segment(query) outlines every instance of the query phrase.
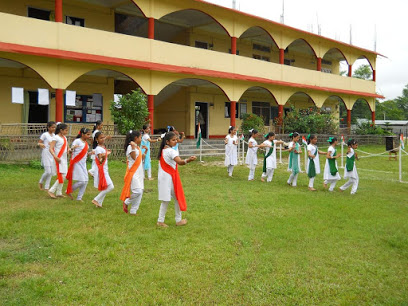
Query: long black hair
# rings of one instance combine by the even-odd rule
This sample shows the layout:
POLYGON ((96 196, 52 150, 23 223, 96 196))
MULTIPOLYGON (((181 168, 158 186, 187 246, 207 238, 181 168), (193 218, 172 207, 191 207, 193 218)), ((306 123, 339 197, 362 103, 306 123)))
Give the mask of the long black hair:
POLYGON ((307 139, 307 143, 309 144, 312 142, 310 141, 316 138, 316 135, 312 134, 309 134, 307 139))
POLYGON ((353 139, 349 139, 347 143, 348 147, 352 146, 353 145, 357 144, 357 141, 353 139))
POLYGON ((47 124, 47 131, 51 126, 57 124, 53 121, 49 121, 47 124))
POLYGON ((93 141, 93 149, 95 149, 98 145, 98 144, 97 140, 100 135, 103 134, 100 130, 99 132, 95 133, 95 135, 93 141))
POLYGON ((162 140, 159 151, 158 155, 158 159, 162 158, 161 157, 162 150, 163 150, 167 143, 167 141, 168 141, 174 137, 178 137, 177 136, 174 132, 169 132, 167 133, 166 133, 162 140))
POLYGON ((77 138, 81 138, 83 134, 86 134, 90 132, 90 129, 83 127, 80 131, 76 137, 77 138))
POLYGON ((132 130, 128 132, 125 139, 124 149, 125 153, 126 154, 128 146, 129 146, 130 142, 134 141, 135 138, 141 136, 141 132, 137 130, 132 130))
POLYGON ((249 135, 249 139, 250 138, 254 135, 258 133, 258 130, 254 129, 253 128, 249 135))
POLYGON ((63 130, 64 130, 68 128, 67 124, 63 123, 59 123, 61 124, 58 124, 55 131, 55 135, 58 135, 62 129, 63 130))
POLYGON ((103 122, 102 120, 97 120, 95 123, 95 124, 92 131, 93 133, 97 128, 97 127, 101 125, 103 122))
POLYGON ((290 139, 294 140, 292 139, 299 136, 299 133, 298 132, 294 132, 290 134, 289 135, 290 139))
POLYGON ((275 136, 275 133, 274 132, 270 132, 264 135, 265 139, 269 139, 269 137, 275 136))
POLYGON ((326 141, 328 141, 330 145, 334 143, 336 140, 337 142, 337 137, 331 137, 326 141))
POLYGON ((230 126, 228 130, 229 135, 235 128, 234 126, 230 126))

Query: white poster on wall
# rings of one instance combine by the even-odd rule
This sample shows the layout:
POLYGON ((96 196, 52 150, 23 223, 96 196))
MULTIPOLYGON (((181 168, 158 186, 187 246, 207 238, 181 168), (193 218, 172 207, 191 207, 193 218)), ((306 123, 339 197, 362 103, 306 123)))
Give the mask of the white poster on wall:
POLYGON ((75 104, 76 98, 76 91, 74 91, 66 90, 66 106, 73 106, 77 105, 75 104))
POLYGON ((47 89, 40 89, 39 87, 38 92, 38 104, 41 105, 49 105, 49 90, 47 89))
POLYGON ((14 87, 12 87, 12 103, 20 104, 24 104, 24 88, 14 87))

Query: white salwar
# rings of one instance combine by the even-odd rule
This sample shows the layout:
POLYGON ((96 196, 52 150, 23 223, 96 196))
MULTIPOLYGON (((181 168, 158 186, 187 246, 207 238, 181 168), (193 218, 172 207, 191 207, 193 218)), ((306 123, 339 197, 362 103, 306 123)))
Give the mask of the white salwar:
MULTIPOLYGON (((333 177, 330 172, 329 159, 326 159, 326 161, 324 171, 324 181, 326 184, 330 184, 329 191, 333 191, 337 182, 337 181, 341 179, 338 171, 337 172, 333 177)), ((335 148, 332 146, 330 146, 328 150, 328 152, 332 158, 334 156, 335 148)), ((335 163, 337 169, 338 169, 337 162, 336 160, 335 163)))
POLYGON ((231 137, 229 134, 224 138, 228 141, 227 142, 225 146, 225 160, 224 164, 227 168, 227 169, 229 176, 232 176, 233 172, 234 166, 238 164, 237 155, 237 136, 235 135, 231 137))
POLYGON ((49 146, 52 141, 53 137, 55 136, 54 133, 50 134, 49 132, 46 132, 41 135, 40 140, 43 140, 42 141, 44 145, 46 147, 42 149, 41 158, 41 163, 44 168, 44 172, 39 181, 40 185, 44 183, 44 189, 48 190, 49 189, 52 176, 52 166, 55 162, 53 157, 49 151, 49 146))
MULTIPOLYGON (((267 182, 271 182, 273 178, 274 172, 274 171, 277 167, 276 158, 276 140, 273 140, 273 144, 274 144, 273 148, 266 147, 265 150, 266 150, 265 155, 269 154, 270 150, 273 150, 271 154, 266 160, 266 172, 262 172, 262 178, 267 178, 267 182)), ((272 146, 272 142, 268 140, 267 140, 262 143, 267 146, 272 146)))
MULTIPOLYGON (((321 173, 319 157, 318 149, 317 146, 310 144, 307 147, 307 151, 311 154, 316 156, 313 159, 315 166, 316 175, 321 173)), ((309 178, 309 188, 313 188, 314 186, 314 181, 315 177, 311 178, 309 178)), ((309 157, 307 160, 306 172, 307 174, 309 173, 310 159, 309 157)))
MULTIPOLYGON (((78 195, 77 196, 77 200, 81 200, 85 192, 88 182, 89 178, 86 166, 87 154, 85 154, 83 158, 77 162, 74 166, 72 179, 77 182, 74 183, 72 187, 72 191, 79 189, 78 195)), ((82 151, 85 146, 85 142, 78 138, 72 142, 72 147, 77 146, 73 151, 72 158, 73 159, 82 151)))
MULTIPOLYGON (((349 179, 344 185, 339 188, 344 191, 345 190, 352 185, 351 194, 355 194, 357 190, 359 182, 359 177, 357 171, 356 165, 354 160, 353 170, 351 171, 347 171, 347 167, 345 167, 344 172, 344 179, 350 178, 349 179)), ((355 154, 354 150, 350 147, 350 151, 347 155, 348 158, 350 158, 355 154)))
MULTIPOLYGON (((61 156, 59 166, 59 170, 62 175, 64 181, 68 170, 67 155, 68 143, 65 149, 65 150, 61 156)), ((55 135, 52 139, 52 141, 55 141, 54 152, 56 156, 58 156, 61 150, 64 143, 64 138, 59 136, 60 135, 55 135)), ((61 196, 62 194, 63 183, 59 183, 58 178, 54 184, 49 190, 49 192, 54 193, 58 196, 61 196)), ((54 158, 53 159, 54 161, 52 165, 52 174, 57 176, 56 165, 54 158)))
MULTIPOLYGON (((174 189, 173 181, 171 175, 166 172, 162 169, 159 160, 158 179, 158 200, 162 201, 159 212, 158 222, 163 223, 165 219, 165 217, 169 203, 173 197, 175 203, 175 221, 179 223, 182 219, 182 215, 179 206, 179 204, 175 196, 174 189)), ((174 169, 176 169, 176 163, 174 159, 179 155, 178 152, 171 148, 167 148, 162 150, 162 156, 165 162, 174 169)))
MULTIPOLYGON (((101 205, 102 205, 105 198, 107 194, 108 193, 114 189, 114 186, 109 174, 108 169, 108 159, 107 157, 105 164, 104 162, 103 170, 105 177, 106 182, 108 187, 104 190, 100 191, 100 193, 93 199, 97 202, 101 205)), ((98 189, 99 183, 99 170, 95 161, 96 170, 94 176, 94 187, 98 189)), ((95 158, 97 158, 100 154, 105 155, 106 153, 106 149, 100 146, 99 146, 95 148, 95 158)))
MULTIPOLYGON (((143 164, 141 162, 139 166, 136 170, 132 178, 131 184, 130 188, 131 196, 125 200, 125 204, 127 205, 131 204, 130 214, 135 215, 139 209, 141 201, 143 196, 144 188, 144 180, 145 174, 143 164)), ((131 169, 135 161, 130 154, 134 151, 137 159, 139 155, 139 151, 136 147, 134 150, 130 144, 127 148, 126 155, 128 163, 128 169, 131 169)))
POLYGON ((248 145, 248 148, 245 162, 248 166, 249 165, 250 170, 248 178, 248 180, 253 180, 255 175, 255 170, 257 163, 257 153, 258 147, 254 147, 258 144, 257 143, 255 139, 251 137, 248 142, 248 144, 252 144, 253 147, 250 148, 248 145))

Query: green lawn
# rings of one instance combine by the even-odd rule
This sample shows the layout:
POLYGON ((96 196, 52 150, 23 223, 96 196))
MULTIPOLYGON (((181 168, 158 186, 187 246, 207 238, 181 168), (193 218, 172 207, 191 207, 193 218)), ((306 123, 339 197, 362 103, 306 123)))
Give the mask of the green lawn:
MULTIPOLYGON (((97 209, 90 202, 97 192, 91 180, 84 198, 85 203, 50 199, 36 186, 42 170, 27 166, 0 164, 0 302, 7 305, 38 304, 211 304, 408 304, 408 184, 398 183, 398 162, 388 161, 388 157, 362 158, 358 163, 360 185, 356 195, 338 192, 330 193, 322 189, 322 175, 316 179, 317 192, 312 193, 307 190, 307 179, 305 173, 300 175, 297 188, 288 187, 286 165, 279 165, 271 184, 260 182, 261 166, 256 167, 256 181, 247 183, 248 169, 243 166, 235 167, 233 178, 228 178, 226 168, 217 166, 217 160, 213 159, 203 164, 196 162, 180 169, 189 209, 183 216, 190 222, 184 227, 175 227, 173 204, 169 206, 166 221, 170 228, 160 229, 155 227, 160 203, 157 199, 157 180, 146 182, 147 191, 144 195, 138 217, 132 217, 123 213, 119 199, 126 164, 115 162, 110 163, 110 173, 117 188, 106 197, 103 209, 97 209)), ((408 182, 408 156, 404 155, 404 179, 408 182)), ((383 147, 361 147, 369 152, 383 152, 383 147)), ((157 175, 157 162, 153 161, 153 173, 157 175)))

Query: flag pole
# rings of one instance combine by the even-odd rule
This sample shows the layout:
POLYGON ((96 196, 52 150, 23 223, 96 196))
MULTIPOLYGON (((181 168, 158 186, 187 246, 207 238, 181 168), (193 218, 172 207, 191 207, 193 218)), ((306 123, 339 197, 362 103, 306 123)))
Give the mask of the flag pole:
POLYGON ((200 141, 200 162, 202 162, 202 141, 200 141))
POLYGON ((280 144, 280 164, 282 164, 282 144, 280 144))
POLYGON ((402 151, 403 141, 403 137, 401 133, 400 137, 400 141, 399 154, 399 181, 402 182, 402 151))
POLYGON ((344 146, 344 141, 342 141, 341 146, 341 168, 344 168, 344 152, 343 154, 344 148, 343 148, 344 146))

